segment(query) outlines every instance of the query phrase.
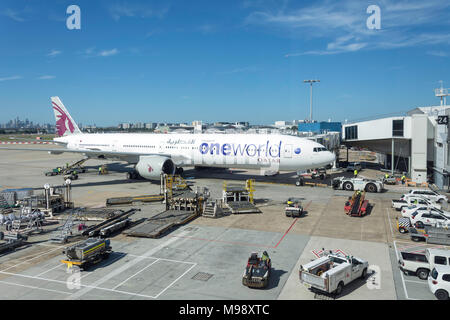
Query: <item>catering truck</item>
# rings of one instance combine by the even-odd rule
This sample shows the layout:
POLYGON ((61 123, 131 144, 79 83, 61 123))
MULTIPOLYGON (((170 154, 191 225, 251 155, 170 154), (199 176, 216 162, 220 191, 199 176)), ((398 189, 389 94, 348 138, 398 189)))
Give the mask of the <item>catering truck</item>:
POLYGON ((362 259, 356 257, 343 255, 336 253, 330 253, 299 267, 299 274, 300 282, 313 291, 325 292, 334 294, 338 297, 342 292, 344 286, 357 279, 365 279, 367 274, 368 266, 368 262, 362 259))

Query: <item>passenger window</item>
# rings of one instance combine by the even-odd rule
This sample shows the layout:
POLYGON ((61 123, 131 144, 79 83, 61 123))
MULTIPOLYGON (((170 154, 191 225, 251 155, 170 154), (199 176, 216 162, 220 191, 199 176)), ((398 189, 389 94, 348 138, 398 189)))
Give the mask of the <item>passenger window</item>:
POLYGON ((435 264, 444 265, 448 264, 447 263, 447 259, 445 257, 439 256, 435 256, 435 264))
POLYGON ((447 274, 443 275, 442 279, 445 281, 450 282, 450 274, 447 274))

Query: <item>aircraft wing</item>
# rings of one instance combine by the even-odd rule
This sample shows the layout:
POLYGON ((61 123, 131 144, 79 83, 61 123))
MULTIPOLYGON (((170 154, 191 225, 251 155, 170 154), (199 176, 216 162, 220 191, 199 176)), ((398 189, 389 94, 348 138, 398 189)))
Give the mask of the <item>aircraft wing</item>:
POLYGON ((74 153, 82 154, 90 158, 114 160, 124 161, 129 163, 136 164, 139 160, 139 156, 164 156, 172 159, 175 165, 179 164, 186 160, 191 159, 181 155, 176 157, 167 154, 149 153, 127 152, 103 151, 98 149, 80 150, 76 149, 58 148, 27 148, 5 147, 0 147, 0 150, 6 150, 29 151, 36 151, 47 152, 51 154, 74 153))

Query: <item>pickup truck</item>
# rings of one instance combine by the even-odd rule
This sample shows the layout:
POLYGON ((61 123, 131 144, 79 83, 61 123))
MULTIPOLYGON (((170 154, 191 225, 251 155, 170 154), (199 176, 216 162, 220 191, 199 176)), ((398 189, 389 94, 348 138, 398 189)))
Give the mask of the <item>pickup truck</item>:
POLYGON ((393 199, 392 202, 392 207, 396 209, 397 211, 401 211, 403 208, 408 207, 412 205, 416 205, 431 206, 438 208, 438 209, 441 208, 441 205, 422 197, 418 196, 405 196, 399 200, 393 199))
POLYGON ((414 253, 410 252, 400 252, 401 257, 398 262, 399 267, 401 271, 407 275, 411 273, 417 275, 421 280, 426 280, 430 271, 429 263, 425 254, 414 253))
POLYGON ((404 251, 400 252, 401 256, 398 262, 399 268, 406 274, 412 273, 418 276, 420 279, 425 280, 427 279, 430 271, 437 265, 448 265, 450 262, 450 250, 427 248, 424 254, 418 253, 408 252, 404 251))
POLYGON ((300 282, 313 291, 332 293, 338 296, 342 293, 344 286, 357 279, 365 279, 368 268, 368 262, 362 259, 351 256, 346 256, 339 254, 330 253, 299 267, 299 274, 300 282))
POLYGON ((415 190, 411 190, 406 194, 401 197, 402 199, 408 195, 411 196, 420 196, 434 202, 440 203, 444 202, 448 202, 448 200, 447 196, 443 195, 440 194, 430 189, 417 189, 415 190))

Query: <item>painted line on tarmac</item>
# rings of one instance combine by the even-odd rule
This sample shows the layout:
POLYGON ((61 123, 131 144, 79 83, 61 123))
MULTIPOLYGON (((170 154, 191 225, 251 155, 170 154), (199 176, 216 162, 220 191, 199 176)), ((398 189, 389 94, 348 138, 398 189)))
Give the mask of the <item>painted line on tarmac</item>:
MULTIPOLYGON (((388 208, 386 208, 386 210, 388 214, 388 220, 390 227, 391 235, 394 246, 396 256, 397 260, 396 261, 400 260, 399 259, 398 250, 396 244, 396 240, 395 242, 394 237, 392 225, 388 208)), ((400 270, 397 271, 399 271, 402 282, 403 287, 404 289, 405 297, 409 300, 414 300, 416 299, 409 298, 408 293, 406 287, 405 280, 403 274, 400 270)))
POLYGON ((159 293, 154 297, 156 299, 157 298, 169 288, 180 279, 193 268, 198 264, 195 264, 193 265, 180 276, 171 283, 159 293))
POLYGON ((42 275, 47 273, 59 267, 63 266, 65 265, 61 263, 56 266, 52 268, 40 273, 37 275, 35 276, 39 277, 42 276, 42 275))
POLYGON ((24 263, 28 262, 37 258, 42 257, 42 256, 55 251, 60 249, 59 246, 58 248, 48 251, 45 252, 34 257, 21 262, 17 264, 4 269, 0 270, 0 272, 4 272, 5 271, 16 267, 24 263))
POLYGON ((9 285, 18 286, 33 289, 43 290, 46 291, 58 293, 69 295, 72 294, 69 292, 62 291, 49 289, 46 288, 38 287, 27 285, 20 284, 4 281, 0 281, 0 283, 1 283, 9 285))
MULTIPOLYGON (((98 288, 102 284, 114 277, 124 272, 128 269, 132 267, 146 258, 151 256, 158 251, 178 240, 175 238, 171 238, 170 240, 164 241, 155 247, 151 249, 144 254, 140 257, 138 257, 115 269, 111 272, 96 281, 90 286, 82 289, 68 297, 65 299, 77 299, 92 290, 98 288)), ((112 290, 110 291, 120 292, 120 290, 112 290)), ((140 294, 135 294, 138 296, 140 294)))
POLYGON ((158 259, 156 259, 156 260, 152 262, 140 270, 123 281, 121 282, 112 289, 115 290, 134 277, 148 268, 160 260, 158 259))
POLYGON ((233 245, 248 246, 255 247, 274 248, 273 246, 269 245, 255 244, 251 243, 239 242, 227 241, 223 240, 211 239, 202 238, 186 236, 174 235, 169 235, 169 237, 180 238, 188 239, 193 240, 205 241, 210 242, 215 242, 228 244, 233 245))
MULTIPOLYGON (((274 247, 275 248, 277 248, 280 243, 281 243, 284 238, 289 232, 298 220, 300 218, 296 218, 291 225, 284 234, 279 241, 274 247)), ((304 210, 306 210, 312 202, 312 200, 308 202, 308 203, 304 208, 304 210)))
POLYGON ((422 282, 420 281, 409 280, 405 279, 405 282, 416 283, 416 284, 427 285, 427 282, 425 281, 422 282))
MULTIPOLYGON (((215 242, 228 244, 233 245, 247 246, 254 247, 258 247, 275 249, 281 242, 287 234, 292 228, 295 224, 297 222, 298 218, 296 218, 275 246, 271 245, 258 244, 242 242, 230 241, 211 239, 201 238, 188 236, 174 235, 168 235, 168 237, 180 238, 184 238, 186 239, 202 241, 215 242)), ((309 201, 309 202, 304 208, 305 211, 313 201, 309 201)))

